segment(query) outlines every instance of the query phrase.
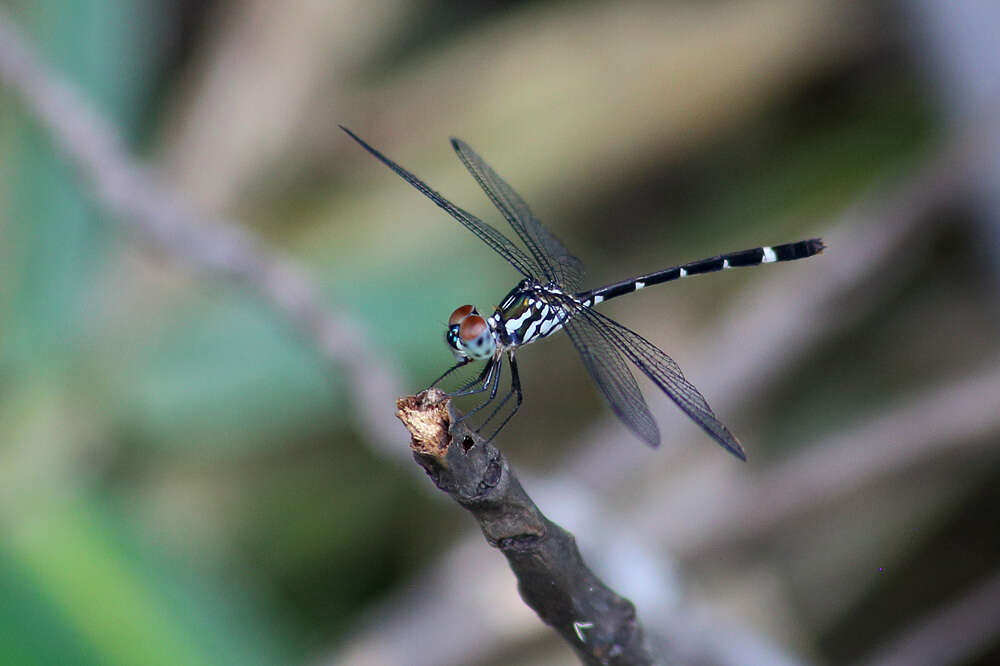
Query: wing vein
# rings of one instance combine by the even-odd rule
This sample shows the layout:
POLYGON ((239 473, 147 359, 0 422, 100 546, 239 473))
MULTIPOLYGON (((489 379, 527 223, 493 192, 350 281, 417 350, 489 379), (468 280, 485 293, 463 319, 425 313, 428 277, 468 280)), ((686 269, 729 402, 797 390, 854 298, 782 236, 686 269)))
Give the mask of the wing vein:
POLYGON ((556 282, 568 292, 574 292, 580 287, 584 273, 582 262, 570 253, 560 240, 540 223, 527 204, 507 182, 501 177, 467 144, 459 139, 453 138, 452 145, 460 159, 477 182, 523 242, 547 279, 556 282))
POLYGON ((602 314, 567 297, 564 307, 575 313, 576 318, 583 318, 648 377, 686 414, 723 447, 745 461, 744 450, 736 438, 715 414, 702 394, 685 377, 677 363, 660 349, 637 333, 602 314))
POLYGON ((340 126, 346 133, 377 159, 387 166, 482 240, 524 276, 535 279, 544 274, 543 268, 532 258, 528 256, 499 231, 490 225, 452 203, 430 187, 416 176, 387 157, 345 127, 340 126))

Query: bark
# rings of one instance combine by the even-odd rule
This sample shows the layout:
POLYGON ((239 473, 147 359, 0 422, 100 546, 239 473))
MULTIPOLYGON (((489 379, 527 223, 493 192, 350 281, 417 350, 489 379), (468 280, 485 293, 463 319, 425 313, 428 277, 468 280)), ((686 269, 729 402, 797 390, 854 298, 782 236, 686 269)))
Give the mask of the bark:
POLYGON ((397 415, 411 432, 413 456, 435 484, 474 516, 489 544, 503 553, 518 580, 518 590, 524 602, 569 643, 584 664, 643 665, 665 663, 646 637, 632 603, 609 588, 588 568, 577 548, 574 536, 545 517, 523 488, 509 463, 498 449, 467 427, 444 393, 433 389, 397 400, 397 415))

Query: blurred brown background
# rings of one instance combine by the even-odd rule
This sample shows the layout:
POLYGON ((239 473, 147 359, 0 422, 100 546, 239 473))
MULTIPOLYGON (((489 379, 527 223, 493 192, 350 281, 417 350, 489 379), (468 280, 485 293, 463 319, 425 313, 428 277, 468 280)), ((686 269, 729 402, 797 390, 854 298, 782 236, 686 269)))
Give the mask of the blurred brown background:
POLYGON ((393 418, 395 395, 420 389, 452 361, 441 339, 448 313, 466 301, 490 310, 517 277, 488 248, 366 154, 336 128, 342 122, 461 206, 506 230, 446 142, 452 134, 470 142, 589 266, 589 286, 730 250, 823 236, 830 249, 811 260, 709 276, 642 292, 605 309, 671 354, 746 446, 748 464, 728 457, 646 382, 642 384, 663 432, 663 447, 648 451, 615 422, 565 337, 519 353, 526 403, 499 441, 546 514, 572 531, 598 574, 635 602, 646 628, 664 636, 680 659, 691 664, 988 664, 1000 661, 1000 344, 1000 146, 996 121, 1000 89, 1000 7, 994 2, 785 0, 603 3, 523 2, 10 0, 0 19, 0 469, 0 662, 12 664, 572 664, 573 656, 519 601, 506 565, 409 460, 405 430, 393 418), (34 52, 45 72, 24 65, 23 50, 34 52))

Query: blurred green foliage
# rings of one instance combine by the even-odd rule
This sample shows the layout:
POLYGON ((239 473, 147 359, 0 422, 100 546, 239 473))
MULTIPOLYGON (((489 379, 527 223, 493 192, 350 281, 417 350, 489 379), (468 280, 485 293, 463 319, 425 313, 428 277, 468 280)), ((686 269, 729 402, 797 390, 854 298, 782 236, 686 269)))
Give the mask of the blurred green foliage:
MULTIPOLYGON (((106 224, 82 181, 42 131, 24 116, 6 117, 3 140, 9 164, 4 211, 3 330, 0 357, 0 392, 3 398, 3 446, 0 569, 4 592, 0 638, 0 661, 6 664, 217 664, 283 663, 287 657, 273 619, 266 622, 246 603, 244 585, 225 584, 205 570, 196 573, 167 555, 172 549, 148 542, 151 533, 104 493, 80 456, 113 455, 109 434, 92 421, 115 416, 115 408, 137 388, 122 386, 119 395, 100 374, 114 359, 93 357, 94 350, 112 356, 115 350, 100 348, 102 304, 95 301, 114 230, 106 224), (77 420, 90 407, 96 412, 77 420)), ((134 135, 151 92, 148 86, 152 52, 146 41, 156 28, 148 22, 156 2, 41 0, 22 12, 23 27, 52 65, 70 78, 124 133, 134 135)), ((164 400, 164 390, 149 392, 164 400)))

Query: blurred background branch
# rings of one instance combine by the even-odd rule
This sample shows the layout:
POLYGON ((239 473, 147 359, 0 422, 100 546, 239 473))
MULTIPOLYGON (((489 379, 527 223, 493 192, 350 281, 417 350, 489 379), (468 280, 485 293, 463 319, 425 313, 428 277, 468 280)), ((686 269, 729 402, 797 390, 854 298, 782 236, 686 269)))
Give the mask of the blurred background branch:
POLYGON ((327 308, 302 270, 283 257, 263 248, 252 236, 231 221, 203 218, 156 183, 152 173, 130 159, 114 129, 106 124, 69 85, 41 67, 8 18, 0 12, 0 80, 27 105, 37 120, 51 133, 60 151, 72 159, 91 185, 103 209, 138 232, 145 241, 212 276, 227 278, 260 296, 286 322, 296 328, 335 370, 347 374, 359 397, 352 409, 361 421, 361 426, 377 435, 371 441, 380 443, 387 452, 399 450, 394 444, 399 434, 383 406, 393 402, 403 386, 378 353, 368 347, 362 325, 327 308))

